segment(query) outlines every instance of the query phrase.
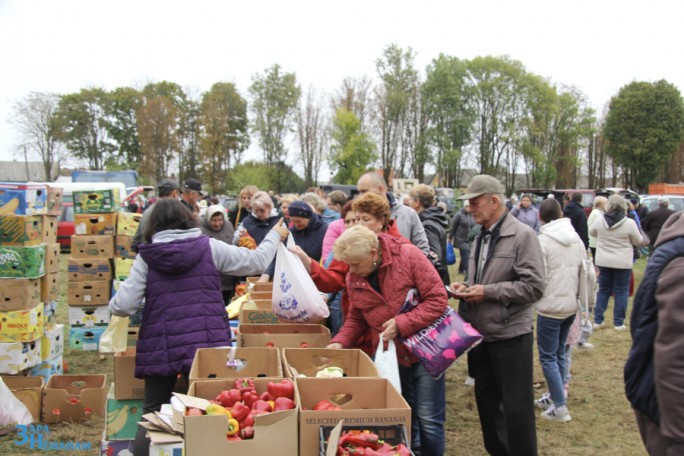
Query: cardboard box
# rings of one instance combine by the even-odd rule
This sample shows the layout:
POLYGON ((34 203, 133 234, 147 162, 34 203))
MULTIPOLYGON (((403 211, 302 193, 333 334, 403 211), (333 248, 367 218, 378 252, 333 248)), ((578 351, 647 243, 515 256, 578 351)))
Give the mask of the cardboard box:
POLYGON ((79 423, 89 420, 91 416, 105 417, 106 391, 106 375, 53 375, 48 382, 43 393, 43 423, 52 424, 60 422, 70 422, 79 423))
POLYGON ((137 256, 136 252, 131 249, 131 244, 134 236, 116 234, 115 239, 115 256, 120 258, 124 258, 133 259, 137 256))
POLYGON ((47 190, 47 186, 40 184, 33 184, 0 182, 0 213, 4 214, 27 215, 38 215, 45 214, 47 210, 46 206, 47 190))
POLYGON ((62 214, 63 192, 63 188, 58 186, 47 184, 47 196, 46 200, 47 212, 48 215, 58 216, 62 214))
POLYGON ((0 374, 6 374, 15 375, 26 369, 33 367, 39 364, 41 360, 41 346, 38 340, 27 342, 16 342, 0 343, 0 374))
POLYGON ((110 213, 118 210, 121 205, 121 201, 118 189, 105 189, 107 190, 73 191, 73 195, 74 213, 77 214, 110 213))
POLYGON ((259 300, 266 300, 270 302, 272 299, 272 290, 268 290, 270 291, 254 291, 250 292, 250 299, 254 301, 259 300))
POLYGON ((136 347, 139 336, 140 327, 130 327, 130 325, 128 329, 127 342, 127 346, 130 347, 136 347))
POLYGON ((326 326, 315 324, 282 324, 276 325, 242 324, 238 326, 237 339, 239 347, 271 347, 282 348, 286 347, 309 348, 323 348, 329 344, 331 336, 330 331, 326 326))
POLYGON ((297 378, 295 383, 297 392, 296 400, 300 409, 299 424, 300 456, 319 456, 319 435, 321 426, 334 426, 343 418, 348 425, 356 426, 371 425, 404 424, 410 436, 411 409, 399 392, 385 378, 337 378, 333 379, 315 378, 297 378), (331 400, 343 409, 336 411, 316 411, 312 410, 316 403, 324 399, 331 400))
MULTIPOLYGON (((221 456, 230 454, 235 456, 264 455, 297 456, 298 450, 297 433, 297 421, 298 409, 275 412, 255 417, 254 434, 254 439, 234 442, 226 441, 227 422, 223 416, 183 416, 183 426, 185 434, 186 449, 188 456, 221 456)), ((192 383, 187 394, 197 401, 192 404, 202 404, 197 398, 204 399, 205 407, 209 404, 208 400, 213 398, 223 390, 231 388, 233 382, 229 380, 209 380, 192 383)), ((254 379, 256 389, 259 394, 265 392, 267 383, 275 379, 260 379, 254 379)), ((183 395, 177 395, 183 403, 183 395)))
POLYGON ((114 259, 114 278, 117 280, 125 280, 130 275, 130 271, 132 267, 134 259, 124 258, 118 258, 118 257, 114 259))
POLYGON ((107 305, 101 305, 97 306, 69 306, 68 311, 70 327, 91 327, 100 326, 104 327, 108 326, 110 319, 110 313, 107 305))
POLYGON ((143 215, 141 214, 120 211, 122 212, 117 212, 117 223, 116 234, 126 236, 134 236, 137 231, 140 221, 143 215))
POLYGON ((4 312, 0 312, 0 322, 2 322, 2 331, 0 331, 0 342, 8 343, 9 342, 27 342, 36 340, 43 336, 45 323, 43 314, 44 308, 43 303, 39 303, 36 307, 26 310, 4 312))
POLYGON ((114 258, 114 237, 110 235, 94 236, 77 236, 75 235, 71 237, 71 258, 114 258))
POLYGON ((36 307, 41 301, 41 279, 0 279, 0 311, 27 310, 36 307))
MULTIPOLYGON (((129 456, 133 455, 134 443, 134 439, 122 440, 106 440, 104 437, 101 442, 100 451, 100 456, 129 456)), ((155 456, 159 454, 164 456, 164 453, 155 453, 155 456)))
POLYGON ((72 282, 97 281, 108 281, 112 279, 112 268, 111 261, 107 258, 75 258, 71 257, 68 259, 67 272, 67 281, 72 282))
POLYGON ((110 281, 85 281, 83 282, 68 282, 68 304, 71 306, 83 306, 104 305, 109 303, 110 297, 110 281))
POLYGON ((59 272, 50 272, 52 273, 47 273, 39 279, 40 281, 40 300, 45 303, 49 302, 53 302, 59 299, 59 289, 60 285, 59 278, 59 272))
POLYGON ((135 399, 119 400, 114 397, 114 385, 112 385, 108 394, 107 401, 107 412, 105 426, 105 438, 108 440, 119 440, 134 439, 138 428, 138 421, 141 421, 143 413, 143 399, 135 399))
POLYGON ((58 273, 60 265, 60 244, 56 243, 51 244, 46 244, 45 265, 45 274, 54 273, 58 273))
POLYGON ((54 215, 42 215, 42 232, 43 242, 47 244, 53 244, 57 243, 57 232, 59 223, 58 216, 54 215))
POLYGON ((69 346, 71 350, 86 351, 98 351, 100 339, 106 328, 104 327, 94 327, 90 328, 70 328, 69 333, 69 346))
POLYGON ((0 246, 0 278, 38 278, 45 274, 45 265, 46 247, 44 243, 36 246, 0 246))
POLYGON ((62 356, 64 349, 64 326, 62 323, 47 331, 45 333, 40 340, 41 361, 47 361, 62 356))
POLYGON ((272 310, 272 304, 270 300, 258 300, 254 301, 249 301, 241 307, 238 318, 240 324, 279 324, 280 321, 272 310))
POLYGON ((116 228, 116 213, 105 213, 101 214, 74 214, 74 231, 76 235, 114 235, 116 228))
POLYGON ((375 365, 369 356, 359 349, 341 349, 311 348, 307 349, 297 348, 284 348, 281 353, 285 376, 292 378, 300 374, 309 377, 315 377, 318 372, 327 367, 338 367, 343 370, 345 377, 367 377, 376 378, 380 376, 375 365))
POLYGON ((30 376, 37 377, 41 377, 46 384, 54 375, 63 375, 63 359, 62 355, 59 356, 50 360, 41 362, 30 370, 30 376))
POLYGON ((31 246, 43 243, 43 233, 42 218, 38 215, 34 216, 12 215, 0 215, 0 244, 7 246, 31 246))
POLYGON ((18 399, 27 407, 35 421, 40 421, 41 417, 42 394, 45 383, 41 377, 15 376, 17 377, 7 376, 2 376, 2 379, 13 394, 18 399))
POLYGON ((46 301, 44 304, 44 315, 45 329, 46 331, 53 328, 56 323, 57 301, 46 301))
POLYGON ((144 380, 134 377, 136 347, 130 347, 124 352, 119 352, 114 355, 114 397, 119 400, 134 399, 142 399, 144 396, 144 380))
POLYGON ((273 288, 273 282, 249 282, 248 288, 250 289, 250 292, 272 292, 273 288))
POLYGON ((278 350, 267 348, 231 348, 199 348, 195 354, 189 375, 190 383, 200 379, 219 378, 254 377, 266 377, 279 378, 283 377, 281 359, 278 350))

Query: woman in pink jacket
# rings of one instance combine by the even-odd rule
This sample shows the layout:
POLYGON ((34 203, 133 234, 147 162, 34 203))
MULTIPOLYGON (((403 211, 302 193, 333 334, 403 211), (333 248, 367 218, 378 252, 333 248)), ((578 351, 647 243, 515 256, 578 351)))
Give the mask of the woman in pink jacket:
POLYGON ((409 337, 432 323, 440 317, 449 304, 445 288, 438 273, 420 249, 411 244, 384 233, 376 234, 366 227, 358 225, 346 230, 335 243, 333 249, 335 257, 349 265, 349 273, 346 278, 346 288, 351 306, 343 326, 331 342, 329 348, 352 348, 361 335, 370 330, 373 336, 373 346, 395 338, 403 396, 412 408, 412 447, 422 455, 444 455, 445 429, 445 378, 434 379, 417 359, 402 344, 398 336, 409 337), (414 288, 418 290, 421 302, 409 312, 399 313, 409 291, 414 288), (378 340, 381 333, 384 340, 378 340))

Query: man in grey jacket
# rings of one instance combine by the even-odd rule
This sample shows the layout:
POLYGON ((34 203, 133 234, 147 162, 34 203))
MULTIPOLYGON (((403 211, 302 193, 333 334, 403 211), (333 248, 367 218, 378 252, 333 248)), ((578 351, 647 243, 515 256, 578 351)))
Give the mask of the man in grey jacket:
POLYGON ((544 290, 544 265, 538 238, 532 229, 508 214, 505 205, 504 188, 496 178, 486 175, 479 175, 472 178, 466 193, 458 199, 469 199, 472 216, 483 230, 474 241, 469 261, 468 282, 451 284, 458 297, 467 303, 470 323, 484 335, 484 341, 468 353, 468 367, 470 375, 475 379, 475 393, 485 448, 491 455, 532 456, 537 454, 533 385, 533 304, 542 297, 544 290))
POLYGON ((413 244, 419 248, 427 255, 429 254, 429 245, 425 231, 418 215, 414 209, 405 205, 387 192, 388 187, 383 177, 379 174, 375 172, 368 172, 360 177, 357 183, 357 188, 360 194, 368 192, 375 193, 386 198, 390 206, 390 215, 395 221, 400 233, 413 244))

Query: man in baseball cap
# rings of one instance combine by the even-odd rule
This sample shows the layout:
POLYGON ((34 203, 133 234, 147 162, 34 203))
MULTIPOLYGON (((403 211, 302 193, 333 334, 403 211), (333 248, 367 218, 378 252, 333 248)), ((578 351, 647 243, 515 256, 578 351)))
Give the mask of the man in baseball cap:
POLYGON ((473 198, 476 198, 484 194, 504 194, 504 187, 495 177, 488 175, 476 175, 471 180, 465 193, 456 199, 463 200, 469 200, 473 198))
POLYGON ((192 178, 188 178, 183 182, 183 186, 181 190, 181 202, 186 205, 189 209, 197 214, 199 214, 200 209, 197 202, 206 195, 202 190, 202 185, 199 180, 192 178))

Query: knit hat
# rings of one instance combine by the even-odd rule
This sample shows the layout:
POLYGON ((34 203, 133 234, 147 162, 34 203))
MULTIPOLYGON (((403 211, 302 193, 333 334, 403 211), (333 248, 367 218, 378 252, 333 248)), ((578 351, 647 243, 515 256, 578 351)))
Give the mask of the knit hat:
POLYGON ((310 219, 313 218, 314 212, 309 204, 301 200, 295 200, 288 206, 288 210, 289 216, 301 217, 310 219))

